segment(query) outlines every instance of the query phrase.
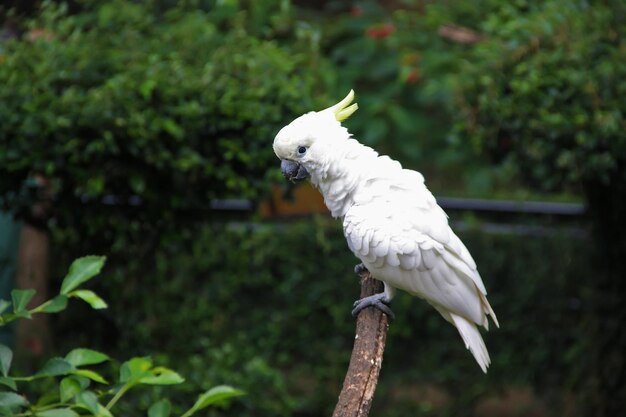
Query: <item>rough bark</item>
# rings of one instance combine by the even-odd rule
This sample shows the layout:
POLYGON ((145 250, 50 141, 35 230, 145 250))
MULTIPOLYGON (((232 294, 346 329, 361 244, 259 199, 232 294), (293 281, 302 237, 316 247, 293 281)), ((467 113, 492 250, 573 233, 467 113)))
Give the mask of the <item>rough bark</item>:
MULTIPOLYGON (((357 317, 355 341, 349 366, 333 417, 363 417, 368 416, 370 410, 380 371, 388 326, 388 317, 376 308, 368 307, 361 311, 357 317)), ((365 272, 361 276, 361 298, 382 292, 383 286, 381 282, 372 278, 369 273, 365 272)))

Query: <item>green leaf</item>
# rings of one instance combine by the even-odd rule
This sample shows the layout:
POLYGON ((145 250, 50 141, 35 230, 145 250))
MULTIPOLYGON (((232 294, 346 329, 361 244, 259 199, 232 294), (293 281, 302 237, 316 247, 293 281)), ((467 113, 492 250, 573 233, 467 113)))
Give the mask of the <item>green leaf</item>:
POLYGON ((45 303, 33 310, 33 312, 44 313, 55 313, 66 309, 68 300, 67 296, 63 295, 59 295, 49 301, 49 302, 45 303))
POLYGON ((14 289, 11 293, 14 308, 14 312, 17 313, 25 311, 28 303, 37 292, 33 289, 28 289, 24 290, 18 289, 14 289))
POLYGON ((79 414, 78 414, 69 408, 60 408, 56 409, 53 409, 40 412, 37 412, 35 415, 38 417, 79 417, 79 414))
POLYGON ((43 392, 41 394, 34 405, 35 409, 50 406, 58 401, 58 393, 54 390, 46 390, 43 392))
POLYGON ((0 343, 0 371, 3 376, 7 377, 10 369, 13 356, 12 350, 8 347, 0 343))
POLYGON ((148 417, 169 417, 171 412, 171 403, 167 399, 163 399, 151 405, 148 411, 148 417))
POLYGON ((28 319, 32 318, 32 315, 29 310, 20 310, 22 311, 15 312, 14 315, 13 319, 10 320, 8 321, 12 321, 17 318, 24 318, 28 319))
POLYGON ((4 313, 4 311, 6 311, 11 304, 9 301, 2 299, 0 299, 0 314, 4 313))
POLYGON ((138 380, 139 383, 151 385, 168 385, 179 384, 184 382, 184 378, 174 371, 170 369, 162 367, 157 367, 150 370, 151 375, 142 377, 138 380))
POLYGON ((200 395, 193 407, 185 413, 186 416, 190 415, 202 409, 212 405, 223 404, 223 402, 235 397, 245 395, 245 392, 226 385, 220 385, 222 386, 217 386, 200 395))
POLYGON ((95 393, 91 391, 84 391, 77 395, 76 400, 76 404, 86 409, 96 417, 113 417, 109 410, 100 404, 95 393))
POLYGON ((27 400, 22 396, 12 392, 0 392, 0 407, 4 407, 12 409, 17 407, 29 405, 28 404, 27 400))
POLYGON ((17 388, 16 383, 14 379, 10 377, 0 377, 0 384, 8 387, 15 391, 17 388))
POLYGON ((163 122, 163 129, 174 137, 177 138, 181 138, 183 137, 185 132, 184 131, 174 120, 170 119, 164 119, 163 122))
POLYGON ((157 85, 156 81, 152 79, 148 79, 139 85, 139 90, 141 94, 145 99, 149 98, 152 92, 157 85))
POLYGON ((92 278, 100 272, 107 258, 103 256, 87 256, 75 260, 70 267, 68 273, 62 283, 60 293, 65 295, 76 288, 83 283, 92 278))
POLYGON ((85 377, 96 382, 103 384, 108 384, 108 382, 99 374, 90 370, 80 369, 71 372, 72 374, 85 377))
POLYGON ((81 406, 85 408, 93 414, 96 415, 98 408, 98 401, 97 397, 95 393, 91 391, 85 391, 78 394, 76 400, 76 404, 81 406))
POLYGON ((133 382, 138 382, 140 378, 151 376, 149 371, 152 366, 152 360, 147 357, 135 357, 123 363, 120 369, 120 383, 133 382))
POLYGON ((81 383, 79 379, 73 376, 69 376, 62 379, 60 384, 59 389, 60 398, 62 402, 66 402, 84 390, 87 386, 81 383))
POLYGON ((88 290, 77 290, 67 294, 71 297, 76 297, 81 299, 89 304, 92 308, 97 309, 103 309, 108 307, 105 301, 92 291, 88 290))
POLYGON ((33 376, 37 377, 56 376, 69 374, 72 371, 76 369, 72 364, 65 360, 61 358, 51 358, 43 367, 43 368, 33 376))
POLYGON ((94 350, 82 348, 78 348, 73 350, 66 355, 65 360, 71 364, 76 367, 87 365, 92 365, 101 363, 111 359, 105 353, 102 353, 94 350))

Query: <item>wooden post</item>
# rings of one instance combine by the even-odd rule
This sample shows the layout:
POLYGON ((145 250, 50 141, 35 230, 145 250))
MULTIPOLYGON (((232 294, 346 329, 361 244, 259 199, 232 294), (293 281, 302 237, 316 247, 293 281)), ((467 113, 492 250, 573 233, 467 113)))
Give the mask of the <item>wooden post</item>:
MULTIPOLYGON (((24 224, 21 235, 17 262, 16 287, 23 289, 35 289, 36 293, 29 305, 30 309, 47 300, 49 249, 49 235, 47 231, 36 228, 28 224, 24 224)), ((16 344, 18 352, 22 352, 35 356, 41 356, 49 351, 51 339, 47 314, 37 314, 30 320, 19 320, 16 333, 17 339, 16 344)))
MULTIPOLYGON (((39 186, 38 199, 33 205, 30 212, 31 222, 25 222, 22 229, 17 260, 16 279, 16 288, 27 289, 35 289, 36 293, 29 303, 29 308, 33 308, 47 300, 50 256, 50 236, 45 224, 52 213, 51 185, 49 180, 41 175, 35 175, 34 178, 39 186), (34 226, 39 223, 39 227, 34 226)), ((30 355, 38 357, 45 355, 51 348, 51 336, 47 314, 37 314, 30 320, 19 320, 16 332, 16 343, 17 351, 30 355)))
MULTIPOLYGON (((355 341, 349 366, 337 404, 332 417, 364 417, 368 416, 377 384, 382 361, 388 327, 388 317, 378 309, 369 307, 362 310, 357 317, 355 341)), ((361 298, 383 292, 383 283, 370 276, 369 272, 364 272, 361 276, 361 298)))

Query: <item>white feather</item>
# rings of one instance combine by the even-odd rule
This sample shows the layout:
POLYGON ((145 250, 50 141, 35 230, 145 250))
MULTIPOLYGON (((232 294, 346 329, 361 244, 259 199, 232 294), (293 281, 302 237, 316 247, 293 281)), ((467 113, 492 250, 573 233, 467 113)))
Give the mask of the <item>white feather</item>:
POLYGON ((478 329, 474 323, 472 323, 465 318, 452 313, 451 312, 451 317, 455 326, 458 330, 464 342, 466 347, 471 352, 484 373, 486 373, 487 369, 491 362, 490 357, 485 344, 478 329))

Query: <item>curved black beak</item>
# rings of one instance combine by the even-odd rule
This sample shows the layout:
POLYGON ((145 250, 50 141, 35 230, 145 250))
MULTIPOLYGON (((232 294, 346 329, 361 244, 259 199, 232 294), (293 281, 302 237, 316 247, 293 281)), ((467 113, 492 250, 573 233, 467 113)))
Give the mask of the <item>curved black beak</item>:
POLYGON ((300 164, 294 161, 288 160, 281 160, 281 170, 286 179, 293 181, 301 180, 307 178, 309 174, 305 167, 300 164))

